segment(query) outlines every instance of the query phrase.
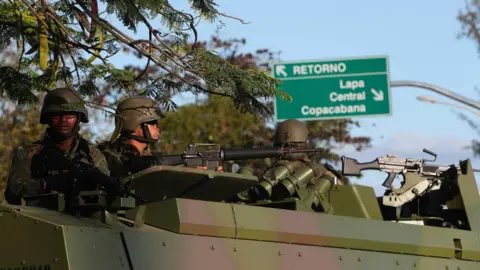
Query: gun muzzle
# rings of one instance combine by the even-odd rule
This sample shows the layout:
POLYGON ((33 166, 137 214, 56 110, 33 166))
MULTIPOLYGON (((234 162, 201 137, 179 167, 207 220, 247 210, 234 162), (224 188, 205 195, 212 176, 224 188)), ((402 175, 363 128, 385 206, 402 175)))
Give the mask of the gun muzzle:
POLYGON ((263 176, 263 180, 258 183, 255 188, 256 193, 260 200, 263 200, 271 197, 273 188, 275 186, 283 179, 289 176, 300 163, 296 161, 288 162, 279 164, 273 168, 267 171, 263 176))
POLYGON ((277 193, 275 195, 280 199, 292 196, 296 193, 297 189, 301 188, 306 187, 309 182, 315 178, 320 176, 326 172, 326 170, 321 164, 310 163, 298 168, 289 176, 282 180, 278 186, 278 191, 276 190, 277 193))
POLYGON ((333 185, 332 181, 326 178, 322 177, 320 177, 317 181, 313 187, 311 191, 311 195, 313 196, 312 201, 312 206, 311 204, 312 209, 316 210, 320 204, 324 205, 324 200, 325 196, 324 196, 333 185))

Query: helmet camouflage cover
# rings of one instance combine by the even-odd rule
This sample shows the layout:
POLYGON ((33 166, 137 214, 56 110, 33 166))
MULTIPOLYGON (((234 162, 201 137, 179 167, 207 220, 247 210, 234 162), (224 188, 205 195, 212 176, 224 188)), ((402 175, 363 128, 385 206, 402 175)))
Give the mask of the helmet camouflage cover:
POLYGON ((152 99, 144 96, 133 96, 135 97, 130 97, 120 102, 117 107, 117 114, 118 114, 115 118, 115 122, 116 128, 112 136, 111 141, 115 141, 122 132, 133 132, 143 123, 158 120, 164 117, 163 113, 156 102, 152 99))
POLYGON ((273 142, 275 146, 278 146, 288 142, 291 143, 308 143, 309 139, 309 132, 305 124, 299 120, 291 119, 292 120, 287 120, 277 125, 275 133, 273 142))
POLYGON ((121 125, 122 130, 133 131, 142 123, 149 122, 154 120, 158 120, 164 117, 164 115, 155 101, 147 97, 140 96, 136 96, 125 99, 118 104, 117 109, 119 115, 116 119, 116 125, 122 124, 121 125))
POLYGON ((84 104, 84 101, 71 89, 65 87, 61 88, 57 88, 52 90, 47 93, 44 99, 41 111, 40 124, 48 124, 49 120, 48 115, 53 113, 70 112, 80 113, 80 121, 84 123, 88 123, 88 112, 84 104))

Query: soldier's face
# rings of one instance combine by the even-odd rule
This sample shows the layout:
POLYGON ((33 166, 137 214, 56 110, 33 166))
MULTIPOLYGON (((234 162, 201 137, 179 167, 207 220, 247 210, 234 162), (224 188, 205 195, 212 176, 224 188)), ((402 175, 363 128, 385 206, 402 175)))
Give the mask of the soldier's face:
POLYGON ((78 119, 77 115, 73 113, 64 113, 66 114, 61 114, 53 115, 51 119, 52 127, 56 129, 58 132, 63 133, 68 133, 72 132, 78 119))
POLYGON ((158 140, 160 135, 160 131, 158 121, 152 121, 148 123, 147 122, 147 126, 151 135, 153 139, 158 140))
MULTIPOLYGON (((152 139, 157 140, 159 139, 160 134, 160 130, 159 125, 157 120, 153 121, 147 122, 147 127, 152 138, 152 139)), ((134 134, 139 136, 143 136, 144 135, 141 126, 138 126, 134 134)))

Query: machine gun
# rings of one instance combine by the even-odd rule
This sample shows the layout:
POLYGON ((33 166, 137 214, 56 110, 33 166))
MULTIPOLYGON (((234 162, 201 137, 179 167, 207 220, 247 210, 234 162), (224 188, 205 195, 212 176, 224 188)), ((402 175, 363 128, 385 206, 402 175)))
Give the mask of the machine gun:
POLYGON ((197 144, 189 144, 183 154, 173 155, 154 155, 150 157, 140 157, 136 159, 141 159, 133 162, 143 163, 140 167, 145 168, 157 165, 185 165, 191 167, 205 167, 210 170, 215 170, 219 165, 219 161, 256 159, 269 158, 280 158, 285 155, 299 153, 318 153, 323 151, 323 148, 298 148, 276 147, 255 148, 223 149, 217 144, 209 144, 199 143, 197 144), (209 147, 210 149, 203 151, 198 151, 197 147, 209 147))
MULTIPOLYGON (((425 162, 435 162, 437 155, 427 149, 423 149, 424 152, 433 156, 434 160, 406 158, 400 158, 392 154, 388 154, 384 157, 380 157, 370 162, 360 163, 355 159, 343 156, 341 157, 342 163, 342 171, 345 176, 360 176, 362 170, 379 170, 388 173, 388 175, 382 186, 393 189, 393 183, 399 174, 405 177, 405 172, 417 172, 423 175, 433 176, 437 176, 442 172, 451 167, 449 166, 429 165, 425 165, 425 162)), ((405 185, 410 186, 407 182, 405 185)), ((405 181, 409 181, 406 178, 405 181)))
MULTIPOLYGON (((385 172, 388 174, 382 185, 383 186, 390 189, 390 196, 384 197, 384 204, 392 206, 400 206, 427 191, 432 190, 439 189, 442 179, 447 177, 446 172, 452 172, 457 173, 461 169, 453 165, 441 165, 425 164, 425 162, 435 162, 437 155, 431 151, 423 149, 424 152, 433 156, 434 160, 406 158, 400 158, 391 154, 376 159, 370 162, 360 163, 355 159, 342 156, 342 173, 346 176, 360 176, 362 170, 377 170, 385 172), (398 189, 393 187, 393 183, 399 174, 404 178, 401 185, 398 189)), ((477 172, 480 170, 473 170, 477 172)))

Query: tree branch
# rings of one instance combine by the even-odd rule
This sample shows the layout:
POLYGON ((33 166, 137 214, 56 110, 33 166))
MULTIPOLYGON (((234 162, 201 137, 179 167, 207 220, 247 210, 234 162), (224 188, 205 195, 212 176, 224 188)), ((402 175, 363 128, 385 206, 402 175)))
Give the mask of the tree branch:
POLYGON ((225 13, 217 13, 218 15, 229 18, 234 19, 239 21, 243 24, 250 24, 250 22, 246 22, 243 20, 237 17, 231 16, 232 15, 228 15, 225 13))

